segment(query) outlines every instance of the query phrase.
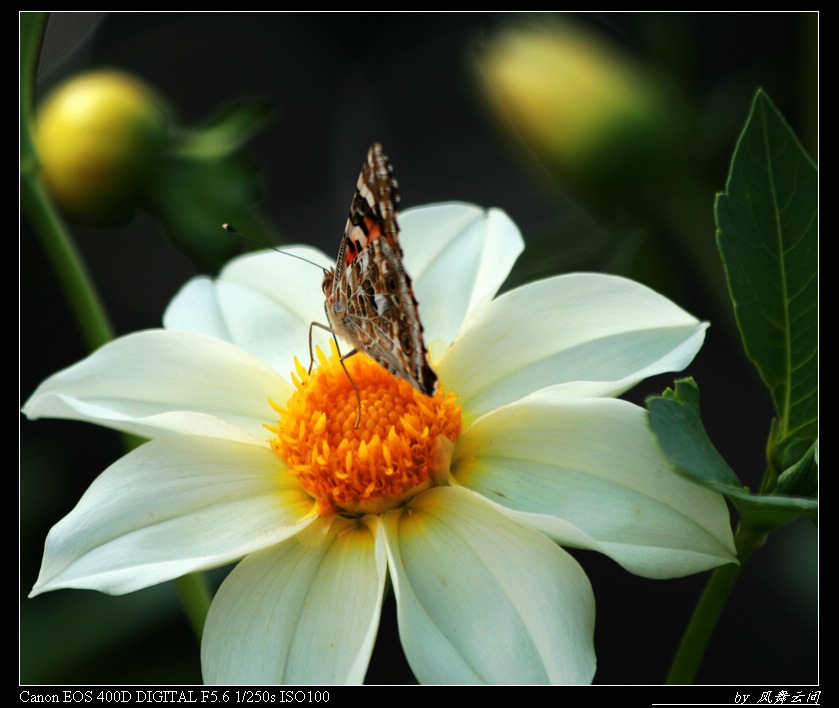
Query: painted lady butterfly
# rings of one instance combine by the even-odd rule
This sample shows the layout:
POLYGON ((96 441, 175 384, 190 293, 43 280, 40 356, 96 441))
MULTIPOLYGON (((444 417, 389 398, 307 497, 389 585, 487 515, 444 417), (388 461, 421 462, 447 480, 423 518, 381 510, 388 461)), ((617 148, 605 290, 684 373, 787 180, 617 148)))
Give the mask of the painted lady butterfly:
MULTIPOLYGON (((411 281, 403 266, 403 255, 398 239, 399 228, 396 219, 399 202, 398 186, 391 165, 380 144, 374 143, 369 149, 358 180, 335 267, 326 272, 322 286, 326 298, 325 309, 330 325, 329 330, 351 344, 354 349, 341 357, 342 361, 360 351, 365 352, 391 373, 406 380, 424 394, 433 395, 436 389, 437 377, 428 362, 421 323, 411 281)), ((359 421, 360 417, 360 397, 356 387, 356 395, 359 400, 359 421)))

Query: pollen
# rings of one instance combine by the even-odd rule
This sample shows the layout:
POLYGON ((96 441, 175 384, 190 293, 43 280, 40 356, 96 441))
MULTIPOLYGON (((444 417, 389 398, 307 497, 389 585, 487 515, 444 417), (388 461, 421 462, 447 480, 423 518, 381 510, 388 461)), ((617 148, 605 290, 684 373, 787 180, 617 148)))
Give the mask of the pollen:
POLYGON ((427 396, 402 379, 393 376, 365 354, 358 353, 344 360, 345 371, 334 344, 329 358, 318 349, 316 367, 311 374, 297 360, 292 378, 296 390, 284 407, 271 403, 280 416, 276 426, 267 426, 275 435, 271 442, 272 448, 307 492, 317 500, 322 517, 338 513, 354 515, 380 513, 399 506, 430 487, 447 483, 452 452, 461 427, 460 409, 456 396, 439 386, 435 396, 427 396), (361 405, 360 422, 356 393, 353 382, 358 389, 361 405))

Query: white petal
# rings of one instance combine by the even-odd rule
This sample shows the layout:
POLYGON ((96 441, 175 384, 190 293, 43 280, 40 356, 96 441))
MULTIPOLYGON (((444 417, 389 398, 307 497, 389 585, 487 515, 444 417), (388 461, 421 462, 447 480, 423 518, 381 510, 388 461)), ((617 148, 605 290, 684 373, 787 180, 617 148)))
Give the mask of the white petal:
POLYGON ((452 203, 407 210, 400 216, 401 242, 404 253, 406 269, 413 280, 427 341, 442 340, 448 345, 453 341, 471 312, 491 299, 503 283, 524 246, 519 230, 503 211, 496 209, 484 209, 473 205, 452 203))
POLYGON ((408 511, 389 512, 384 521, 390 565, 397 600, 400 634, 406 655, 417 678, 423 683, 547 683, 568 684, 589 683, 594 675, 595 659, 593 646, 594 604, 590 583, 581 568, 568 554, 547 538, 501 515, 484 502, 460 487, 435 488, 410 503, 408 511))
POLYGON ((277 249, 248 254, 232 260, 221 272, 220 279, 226 282, 244 285, 262 294, 290 311, 299 313, 305 318, 310 310, 323 311, 323 292, 321 286, 324 275, 323 271, 335 266, 335 258, 327 256, 318 250, 307 246, 289 245, 277 249))
POLYGON ((284 403, 292 393, 292 386, 266 365, 237 347, 213 338, 189 333, 153 330, 133 334, 113 341, 71 367, 55 374, 42 383, 24 406, 24 413, 30 418, 53 417, 89 421, 146 437, 170 433, 200 434, 255 442, 267 438, 263 425, 277 419, 267 400, 284 403))
POLYGON ((314 503, 284 471, 275 454, 264 448, 212 438, 179 436, 150 441, 117 461, 92 484, 72 512, 53 527, 48 536, 41 571, 32 594, 63 588, 87 588, 115 594, 126 593, 198 570, 213 568, 298 533, 314 503))
POLYGON ((385 553, 374 529, 335 519, 337 526, 322 543, 309 545, 295 537, 275 547, 248 556, 232 571, 217 593, 207 618, 202 645, 202 665, 205 682, 211 684, 359 684, 363 682, 378 627, 386 577, 385 553))
POLYGON ((166 329, 193 332, 210 336, 233 343, 232 335, 229 331, 216 295, 216 281, 203 275, 192 279, 185 284, 169 303, 163 317, 163 324, 166 329))
POLYGON ((708 490, 678 474, 669 465, 647 425, 645 410, 624 401, 609 399, 570 400, 554 391, 542 391, 481 418, 460 437, 452 463, 454 480, 510 510, 515 517, 567 544, 602 551, 632 572, 649 577, 675 577, 736 561, 728 511, 722 496, 708 490))
MULTIPOLYGON (((271 251, 247 255, 231 261, 215 282, 202 277, 190 281, 171 302, 164 317, 165 328, 207 334, 238 345, 267 363, 285 376, 294 356, 308 357, 309 329, 312 322, 327 324, 322 287, 323 271, 317 264, 329 265, 326 257, 316 249, 288 246, 279 251, 271 251), (310 263, 299 260, 294 255, 307 259, 310 263)), ((312 330, 313 344, 327 346, 329 337, 322 328, 312 330)))
POLYGON ((504 294, 476 313, 437 366, 437 374, 447 387, 453 387, 460 397, 469 420, 534 391, 554 385, 566 396, 616 396, 645 378, 661 372, 681 370, 692 360, 702 343, 706 326, 665 298, 640 284, 620 277, 594 274, 574 274, 539 281, 504 294))

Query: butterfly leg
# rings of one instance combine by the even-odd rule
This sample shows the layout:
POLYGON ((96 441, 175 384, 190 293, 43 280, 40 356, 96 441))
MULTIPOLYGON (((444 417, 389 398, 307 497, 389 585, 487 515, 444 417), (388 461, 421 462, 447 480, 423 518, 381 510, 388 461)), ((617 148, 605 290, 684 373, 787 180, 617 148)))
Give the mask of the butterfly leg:
POLYGON ((357 415, 354 428, 358 429, 361 418, 361 403, 360 392, 356 384, 350 375, 345 364, 345 360, 357 353, 357 349, 352 350, 346 354, 341 355, 338 341, 336 336, 334 330, 327 326, 317 322, 311 322, 309 330, 309 340, 310 362, 308 372, 310 375, 314 361, 314 356, 312 338, 312 331, 313 327, 318 327, 332 334, 334 340, 340 356, 339 360, 344 371, 354 390, 357 401, 357 415))

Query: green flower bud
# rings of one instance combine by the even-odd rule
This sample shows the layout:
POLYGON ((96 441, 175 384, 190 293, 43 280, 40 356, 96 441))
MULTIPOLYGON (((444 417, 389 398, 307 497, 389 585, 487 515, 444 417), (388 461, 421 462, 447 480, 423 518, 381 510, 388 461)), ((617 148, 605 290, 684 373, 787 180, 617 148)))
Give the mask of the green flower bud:
POLYGON ((600 187, 627 179, 637 180, 641 172, 654 166, 673 146, 673 131, 681 116, 674 115, 680 103, 660 76, 597 36, 568 22, 541 29, 525 28, 505 31, 490 42, 481 62, 487 92, 498 111, 523 138, 540 159, 552 166, 569 185, 583 188, 600 187))

